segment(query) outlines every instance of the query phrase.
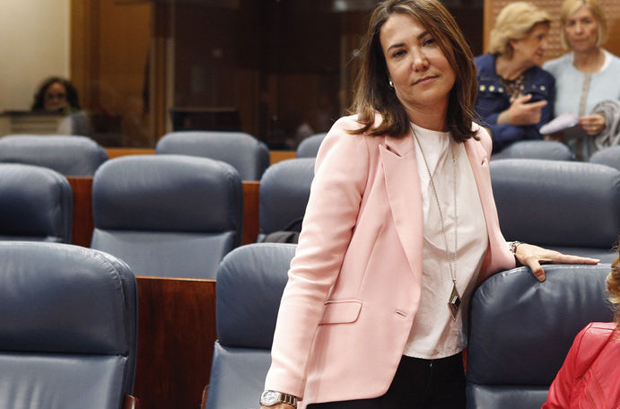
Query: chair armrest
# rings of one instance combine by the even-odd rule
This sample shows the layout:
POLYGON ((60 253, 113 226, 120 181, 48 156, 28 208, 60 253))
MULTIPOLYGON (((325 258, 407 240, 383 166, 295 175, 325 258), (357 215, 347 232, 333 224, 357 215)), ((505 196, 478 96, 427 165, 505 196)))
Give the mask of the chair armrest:
POLYGON ((123 409, 140 409, 140 400, 135 397, 131 395, 125 395, 124 400, 123 409))
POLYGON ((202 400, 200 409, 206 409, 206 404, 208 392, 209 386, 210 385, 206 385, 203 390, 202 396, 202 400))

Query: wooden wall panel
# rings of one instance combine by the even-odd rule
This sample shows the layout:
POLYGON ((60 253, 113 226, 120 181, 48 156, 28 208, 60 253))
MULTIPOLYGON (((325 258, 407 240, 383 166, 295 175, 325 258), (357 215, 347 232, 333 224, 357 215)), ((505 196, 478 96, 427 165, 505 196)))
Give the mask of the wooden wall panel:
MULTIPOLYGON (((533 4, 549 12, 553 19, 550 34, 549 49, 546 55, 547 60, 558 57, 568 51, 562 49, 560 42, 560 26, 559 22, 562 0, 528 0, 533 4)), ((620 55, 620 30, 617 26, 620 22, 620 2, 617 0, 598 0, 605 10, 608 26, 610 30, 610 36, 604 47, 609 51, 616 55, 620 55)), ((485 0, 484 19, 484 50, 486 51, 489 43, 490 33, 495 23, 496 18, 502 8, 515 1, 513 0, 485 0)))

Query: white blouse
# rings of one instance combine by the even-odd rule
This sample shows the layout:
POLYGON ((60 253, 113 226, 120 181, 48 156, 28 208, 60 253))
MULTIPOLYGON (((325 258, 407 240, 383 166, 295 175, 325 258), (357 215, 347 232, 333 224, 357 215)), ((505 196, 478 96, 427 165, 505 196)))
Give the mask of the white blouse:
POLYGON ((422 147, 435 183, 443 217, 449 250, 454 251, 455 236, 454 195, 454 173, 451 149, 456 160, 458 240, 458 258, 456 264, 456 285, 461 301, 457 319, 453 320, 448 305, 452 287, 451 273, 446 254, 446 245, 442 229, 438 208, 423 155, 417 142, 414 140, 422 197, 424 220, 423 269, 421 299, 405 349, 404 355, 426 359, 446 358, 461 351, 466 347, 466 325, 469 302, 488 244, 488 235, 482 207, 472 169, 463 144, 454 142, 449 132, 438 132, 425 129, 412 124, 412 128, 422 147))

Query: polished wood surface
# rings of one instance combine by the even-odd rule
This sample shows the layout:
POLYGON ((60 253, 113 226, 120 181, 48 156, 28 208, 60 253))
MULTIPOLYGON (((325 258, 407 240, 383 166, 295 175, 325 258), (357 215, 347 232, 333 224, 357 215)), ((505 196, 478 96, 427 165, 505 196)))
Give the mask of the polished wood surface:
POLYGON ((91 239, 94 228, 94 223, 92 209, 92 191, 93 177, 76 177, 68 176, 67 178, 71 186, 73 198, 73 216, 72 239, 72 244, 90 248, 91 239))
POLYGON ((108 155, 109 159, 117 158, 118 157, 130 155, 148 155, 156 153, 154 149, 137 148, 105 148, 108 155))
POLYGON ((152 277, 137 277, 139 297, 139 328, 137 368, 134 395, 140 399, 140 407, 150 409, 199 408, 202 401, 203 388, 209 381, 214 345, 216 338, 215 309, 215 280, 183 279, 152 277))
POLYGON ((242 244, 256 243, 259 232, 259 200, 260 182, 254 181, 245 181, 243 184, 243 196, 244 204, 243 209, 242 244))
MULTIPOLYGON (((111 159, 123 156, 130 155, 155 154, 155 149, 139 148, 105 148, 109 158, 111 159)), ((292 159, 296 157, 296 151, 278 150, 270 150, 270 165, 284 160, 292 159)))

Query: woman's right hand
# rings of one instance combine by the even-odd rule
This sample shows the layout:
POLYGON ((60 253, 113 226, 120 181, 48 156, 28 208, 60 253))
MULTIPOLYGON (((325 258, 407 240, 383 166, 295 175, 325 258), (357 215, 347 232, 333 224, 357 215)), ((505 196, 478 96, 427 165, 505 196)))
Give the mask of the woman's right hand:
POLYGON ((513 102, 508 110, 502 112, 498 117, 497 123, 500 124, 525 125, 534 125, 540 122, 542 113, 542 108, 549 103, 545 100, 534 102, 529 102, 532 97, 531 93, 526 95, 521 95, 513 102))

